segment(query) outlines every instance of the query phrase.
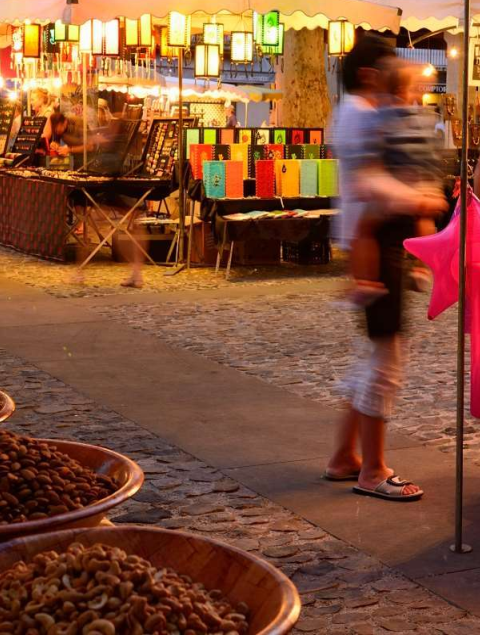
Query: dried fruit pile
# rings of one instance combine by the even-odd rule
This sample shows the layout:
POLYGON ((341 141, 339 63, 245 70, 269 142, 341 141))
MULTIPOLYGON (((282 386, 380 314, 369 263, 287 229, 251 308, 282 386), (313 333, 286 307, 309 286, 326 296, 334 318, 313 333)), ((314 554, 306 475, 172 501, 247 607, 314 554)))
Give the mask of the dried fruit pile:
POLYGON ((158 635, 243 635, 248 632, 248 607, 242 603, 234 609, 219 590, 211 591, 170 569, 157 569, 147 561, 135 555, 128 555, 121 549, 100 544, 88 547, 73 542, 66 552, 60 555, 53 551, 39 554, 28 565, 21 561, 0 577, 0 635, 158 635))
POLYGON ((0 430, 0 525, 42 519, 84 507, 100 500, 114 493, 118 488, 112 478, 98 474, 51 446, 34 439, 17 435, 5 430, 0 430))

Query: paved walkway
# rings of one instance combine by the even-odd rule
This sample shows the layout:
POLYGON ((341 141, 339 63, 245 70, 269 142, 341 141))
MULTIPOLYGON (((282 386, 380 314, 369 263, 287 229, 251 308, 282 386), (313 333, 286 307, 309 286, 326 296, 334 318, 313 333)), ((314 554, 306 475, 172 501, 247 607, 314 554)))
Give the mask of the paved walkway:
MULTIPOLYGON (((353 497, 348 486, 326 484, 320 477, 329 449, 334 424, 339 414, 334 402, 329 405, 258 375, 250 367, 215 361, 207 350, 196 348, 190 332, 182 332, 184 325, 200 323, 198 334, 203 337, 202 314, 207 314, 219 345, 224 346, 222 320, 211 319, 210 307, 232 302, 240 333, 249 320, 240 313, 254 303, 281 307, 289 302, 302 306, 304 295, 329 296, 332 281, 294 281, 276 286, 182 291, 117 297, 60 299, 3 278, 0 305, 0 348, 4 350, 2 385, 12 393, 21 406, 14 425, 35 434, 73 437, 115 447, 138 459, 147 472, 147 488, 115 518, 121 521, 150 522, 211 533, 268 557, 292 576, 306 599, 299 631, 319 633, 480 633, 480 620, 462 612, 463 608, 479 616, 480 553, 478 469, 471 460, 467 466, 466 509, 466 538, 476 549, 469 557, 449 553, 453 521, 453 456, 411 434, 391 433, 389 444, 390 461, 424 486, 428 496, 419 504, 401 505, 353 497), (172 346, 169 334, 176 327, 191 346, 172 346), (178 305, 190 318, 176 324, 172 304, 178 305), (457 605, 459 609, 425 591, 425 587, 457 605)), ((304 333, 306 344, 312 347, 319 333, 304 333)), ((280 336, 276 349, 288 346, 280 336)), ((309 306, 311 320, 317 319, 309 306)))

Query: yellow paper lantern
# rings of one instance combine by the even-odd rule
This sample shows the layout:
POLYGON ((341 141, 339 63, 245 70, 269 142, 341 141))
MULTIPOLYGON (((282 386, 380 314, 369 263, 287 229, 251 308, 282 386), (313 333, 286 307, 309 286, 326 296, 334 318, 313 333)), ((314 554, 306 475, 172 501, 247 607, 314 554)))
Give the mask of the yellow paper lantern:
POLYGON ((355 42, 355 29, 354 25, 345 20, 339 20, 337 21, 330 21, 328 27, 328 54, 331 56, 343 57, 352 50, 355 42))
POLYGON ((126 18, 125 21, 125 43, 127 47, 139 47, 139 29, 138 20, 126 18))
POLYGON ((223 55, 224 51, 224 24, 209 23, 203 24, 203 43, 206 44, 218 45, 220 48, 220 55, 223 55))
POLYGON ((81 53, 88 53, 94 55, 104 55, 103 40, 103 23, 99 20, 95 19, 93 20, 89 20, 80 27, 80 33, 79 48, 81 53))
POLYGON ((24 24, 23 45, 23 56, 26 58, 40 58, 41 54, 41 27, 37 24, 24 24))
POLYGON ((152 44, 152 37, 153 31, 152 16, 149 14, 145 14, 141 16, 139 24, 139 45, 142 47, 150 47, 152 44))
POLYGON ((167 27, 160 27, 160 56, 170 58, 179 57, 179 51, 178 47, 172 47, 168 45, 168 31, 167 27))
POLYGON ((65 24, 60 20, 56 20, 54 27, 54 39, 55 43, 62 42, 76 43, 79 41, 80 29, 79 25, 65 24))
POLYGON ((170 12, 168 16, 168 46, 185 48, 190 46, 191 36, 191 17, 177 12, 170 12))
POLYGON ((232 32, 231 37, 231 61, 237 63, 249 63, 253 61, 253 33, 245 31, 238 31, 236 32, 232 32))
POLYGON ((201 78, 216 77, 220 77, 220 47, 216 44, 200 44, 195 47, 195 68, 194 72, 195 76, 201 78))

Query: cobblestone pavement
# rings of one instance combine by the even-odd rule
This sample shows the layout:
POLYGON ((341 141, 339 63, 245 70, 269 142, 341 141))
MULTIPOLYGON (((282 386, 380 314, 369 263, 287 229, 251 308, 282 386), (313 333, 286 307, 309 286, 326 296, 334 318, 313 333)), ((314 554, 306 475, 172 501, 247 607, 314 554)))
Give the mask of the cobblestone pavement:
POLYGON ((212 268, 192 268, 188 273, 184 271, 174 276, 164 276, 169 268, 146 266, 144 270, 144 289, 123 288, 119 285, 129 274, 129 265, 115 263, 105 256, 96 260, 85 268, 85 280, 83 284, 71 283, 77 271, 73 263, 65 264, 45 261, 13 251, 4 247, 0 247, 0 274, 18 282, 41 289, 58 298, 108 296, 122 294, 139 294, 147 292, 182 291, 224 288, 234 284, 267 286, 274 284, 287 284, 293 280, 300 279, 304 282, 314 282, 317 276, 340 277, 344 272, 344 262, 338 253, 329 265, 302 267, 285 263, 276 267, 233 267, 230 280, 226 281, 223 269, 218 275, 212 268))
MULTIPOLYGON (((160 305, 126 306, 100 310, 103 314, 158 337, 176 347, 180 347, 264 380, 306 398, 326 403, 335 408, 343 408, 341 383, 355 359, 363 353, 357 347, 359 314, 341 308, 338 294, 312 291, 312 294, 271 296, 230 300, 211 300, 200 302, 164 302, 160 305)), ((433 323, 426 320, 428 296, 410 292, 408 337, 403 348, 409 351, 406 381, 391 423, 395 428, 422 441, 438 446, 445 452, 454 451, 456 392, 455 383, 457 311, 453 309, 433 323)), ((480 446, 480 429, 467 418, 465 443, 466 455, 476 459, 480 446)))
POLYGON ((102 445, 127 454, 138 462, 146 472, 146 484, 133 500, 111 514, 114 523, 137 522, 190 531, 220 539, 263 557, 279 567, 294 581, 302 595, 303 609, 295 634, 306 633, 337 635, 383 635, 390 633, 437 635, 480 635, 480 620, 453 606, 384 566, 375 559, 360 552, 279 506, 275 505, 212 468, 113 412, 95 403, 34 366, 0 350, 0 384, 17 401, 18 411, 7 425, 17 432, 45 438, 64 438, 102 445))

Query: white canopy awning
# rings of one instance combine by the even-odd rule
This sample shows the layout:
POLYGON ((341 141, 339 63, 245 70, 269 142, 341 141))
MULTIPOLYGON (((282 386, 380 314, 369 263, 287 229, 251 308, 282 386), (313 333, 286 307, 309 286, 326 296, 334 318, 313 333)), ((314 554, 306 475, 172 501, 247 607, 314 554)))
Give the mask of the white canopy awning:
MULTIPOLYGON (((454 28, 459 26, 463 22, 464 8, 464 0, 395 0, 403 11, 401 24, 410 30, 414 31, 424 28, 434 31, 450 27, 454 28)), ((471 17, 475 20, 480 20, 480 0, 471 0, 471 17)))
POLYGON ((254 10, 262 14, 274 9, 279 10, 287 29, 326 27, 329 20, 344 18, 356 25, 374 29, 390 29, 397 32, 400 24, 400 17, 397 7, 383 6, 381 2, 358 0, 207 0, 184 0, 180 3, 176 0, 135 0, 116 0, 110 3, 103 0, 78 0, 78 4, 67 4, 67 0, 0 0, 0 21, 7 22, 23 21, 27 19, 46 22, 60 19, 80 24, 91 18, 97 18, 104 21, 121 16, 134 18, 149 13, 159 18, 165 18, 170 11, 180 11, 186 14, 195 14, 201 21, 220 13, 237 15, 250 13, 254 10))

